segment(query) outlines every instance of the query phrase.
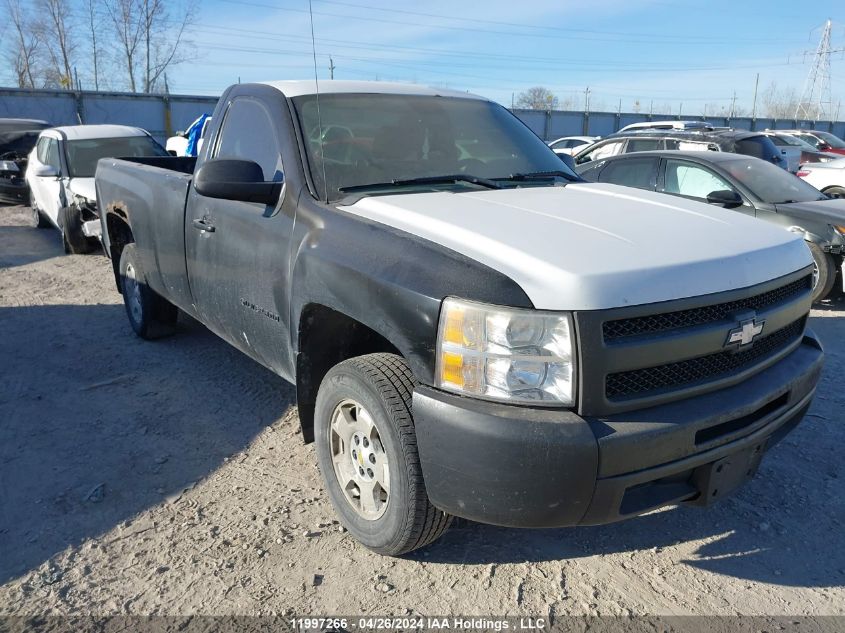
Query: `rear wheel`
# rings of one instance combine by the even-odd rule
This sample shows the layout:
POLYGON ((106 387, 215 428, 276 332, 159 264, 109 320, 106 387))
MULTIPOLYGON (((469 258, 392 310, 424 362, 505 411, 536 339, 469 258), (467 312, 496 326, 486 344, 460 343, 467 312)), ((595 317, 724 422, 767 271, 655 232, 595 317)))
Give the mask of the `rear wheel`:
POLYGON ((120 260, 120 277, 121 289, 128 318, 133 330, 139 337, 149 340, 161 337, 173 333, 178 316, 178 308, 159 295, 148 286, 144 272, 139 261, 134 242, 124 246, 120 260))
POLYGON ((428 499, 420 466, 411 409, 411 401, 415 380, 405 360, 394 354, 371 354, 344 361, 330 370, 320 386, 315 409, 315 432, 318 461, 332 503, 343 524, 358 541, 379 554, 400 555, 434 542, 448 527, 453 517, 432 506, 428 499))
POLYGON ((823 300, 830 294, 836 279, 836 271, 834 259, 829 253, 825 253, 820 246, 811 242, 807 242, 813 257, 814 262, 813 271, 813 290, 812 299, 813 303, 823 300))
POLYGON ((82 226, 83 222, 80 211, 74 207, 63 207, 59 212, 58 218, 62 233, 62 237, 65 253, 70 254, 83 254, 90 253, 94 247, 89 238, 84 235, 82 231, 82 226))
POLYGON ((31 209, 33 225, 37 228, 47 228, 51 226, 50 223, 37 208, 31 188, 27 188, 27 195, 28 203, 31 209))

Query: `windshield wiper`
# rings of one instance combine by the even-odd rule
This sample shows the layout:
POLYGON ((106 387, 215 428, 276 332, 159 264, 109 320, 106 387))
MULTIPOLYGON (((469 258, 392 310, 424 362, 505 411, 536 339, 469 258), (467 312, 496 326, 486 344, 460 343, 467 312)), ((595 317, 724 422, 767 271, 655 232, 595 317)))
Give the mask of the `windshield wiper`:
POLYGON ((396 179, 389 181, 358 185, 354 185, 339 187, 337 191, 344 192, 351 192, 369 189, 386 188, 397 186, 419 185, 432 184, 445 184, 463 182, 477 185, 491 189, 502 189, 501 185, 493 180, 467 174, 453 174, 449 175, 421 177, 406 179, 396 179))
POLYGON ((497 178, 494 180, 521 181, 526 181, 547 180, 559 177, 564 178, 569 181, 575 182, 579 180, 579 179, 568 172, 560 170, 555 170, 551 171, 543 171, 524 173, 515 173, 505 177, 497 178))

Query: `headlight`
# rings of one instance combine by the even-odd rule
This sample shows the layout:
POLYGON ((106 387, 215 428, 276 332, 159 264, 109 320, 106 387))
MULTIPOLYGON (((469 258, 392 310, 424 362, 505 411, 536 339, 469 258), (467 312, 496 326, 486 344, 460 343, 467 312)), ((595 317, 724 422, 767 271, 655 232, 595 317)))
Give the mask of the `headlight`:
POLYGON ((517 403, 558 406, 574 405, 575 362, 571 316, 567 313, 547 313, 530 310, 492 306, 448 297, 443 303, 439 326, 436 371, 436 385, 442 389, 479 398, 517 403))

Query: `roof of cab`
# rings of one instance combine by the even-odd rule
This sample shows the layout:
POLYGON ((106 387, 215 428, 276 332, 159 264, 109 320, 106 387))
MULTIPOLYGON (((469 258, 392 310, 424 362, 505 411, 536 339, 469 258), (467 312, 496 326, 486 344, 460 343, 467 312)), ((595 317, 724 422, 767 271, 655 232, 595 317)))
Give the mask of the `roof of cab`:
POLYGON ((140 128, 128 126, 107 124, 100 124, 96 125, 86 125, 66 126, 54 127, 44 132, 56 132, 62 137, 67 140, 77 140, 142 136, 148 136, 147 132, 140 128))
POLYGON ((319 94, 355 93, 366 94, 391 94, 452 97, 478 99, 487 99, 470 93, 438 88, 429 87, 416 84, 373 81, 319 80, 318 87, 315 80, 292 80, 261 82, 280 91, 287 97, 293 97, 316 94, 319 87, 319 94))

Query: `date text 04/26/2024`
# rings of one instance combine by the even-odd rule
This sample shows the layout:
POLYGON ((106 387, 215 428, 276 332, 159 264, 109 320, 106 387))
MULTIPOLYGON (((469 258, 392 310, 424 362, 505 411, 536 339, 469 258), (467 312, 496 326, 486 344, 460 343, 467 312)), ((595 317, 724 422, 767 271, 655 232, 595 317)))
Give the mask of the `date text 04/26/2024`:
POLYGON ((458 616, 440 617, 430 616, 424 617, 406 616, 404 617, 362 617, 356 618, 334 617, 295 617, 290 619, 289 623, 295 630, 304 631, 317 630, 324 631, 328 629, 373 631, 414 630, 499 631, 543 631, 548 627, 545 618, 525 617, 515 618, 475 617, 462 617, 458 616))

